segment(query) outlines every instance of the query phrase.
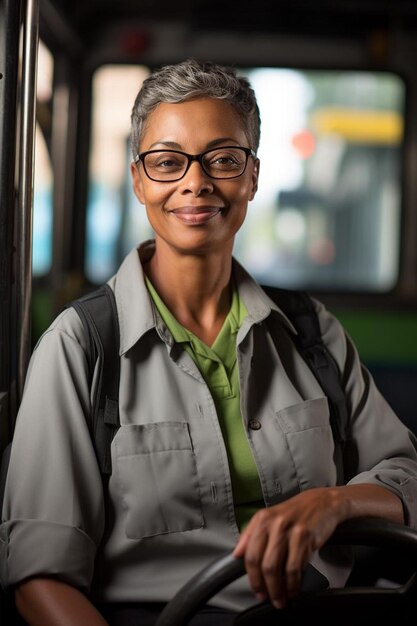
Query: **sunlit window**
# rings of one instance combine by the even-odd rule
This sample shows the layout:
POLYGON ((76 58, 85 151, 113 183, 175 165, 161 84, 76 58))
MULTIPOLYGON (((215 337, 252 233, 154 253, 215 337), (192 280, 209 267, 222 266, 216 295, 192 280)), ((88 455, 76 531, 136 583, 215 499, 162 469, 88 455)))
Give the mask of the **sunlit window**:
MULTIPOLYGON (((36 123, 35 148, 34 195, 33 240, 33 274, 37 276, 44 275, 49 271, 52 261, 52 205, 53 179, 51 162, 44 134, 40 123, 36 123)), ((37 98, 37 118, 42 120, 45 128, 50 124, 48 119, 52 94, 53 66, 53 57, 47 48, 40 42, 38 53, 37 98)))
POLYGON ((262 121, 262 136, 259 154, 261 162, 259 190, 249 209, 247 219, 237 238, 234 254, 265 284, 336 290, 387 291, 395 285, 398 275, 401 191, 401 156, 405 91, 402 81, 395 75, 383 73, 335 71, 296 71, 260 68, 248 71, 247 75, 257 95, 262 121))
MULTIPOLYGON (((398 279, 401 194, 401 153, 403 142, 405 86, 396 75, 385 73, 317 70, 307 71, 272 68, 244 69, 256 93, 262 119, 261 142, 258 155, 261 161, 259 190, 250 205, 246 221, 236 239, 234 254, 258 280, 265 284, 314 289, 384 292, 392 288, 398 279)), ((152 235, 145 211, 132 192, 129 171, 131 156, 128 142, 130 114, 136 93, 150 70, 140 67, 107 66, 99 69, 94 78, 93 146, 91 151, 86 274, 94 282, 102 282, 114 272, 124 255, 141 241, 152 235)))
POLYGON ((149 70, 143 67, 105 66, 97 71, 94 78, 93 87, 92 143, 90 159, 90 173, 87 218, 86 259, 86 275, 93 282, 105 281, 115 270, 121 258, 143 238, 151 234, 143 207, 139 206, 131 190, 129 168, 131 160, 129 141, 130 117, 133 103, 143 81, 149 74, 149 70))

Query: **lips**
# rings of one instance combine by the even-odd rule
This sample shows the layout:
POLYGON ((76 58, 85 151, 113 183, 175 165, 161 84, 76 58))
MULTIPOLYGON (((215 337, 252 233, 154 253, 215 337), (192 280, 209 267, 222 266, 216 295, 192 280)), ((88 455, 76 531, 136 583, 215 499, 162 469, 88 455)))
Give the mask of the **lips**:
POLYGON ((169 211, 169 214, 174 216, 184 223, 192 225, 198 225, 206 223, 212 219, 222 211, 223 207, 203 206, 188 206, 175 209, 169 211))

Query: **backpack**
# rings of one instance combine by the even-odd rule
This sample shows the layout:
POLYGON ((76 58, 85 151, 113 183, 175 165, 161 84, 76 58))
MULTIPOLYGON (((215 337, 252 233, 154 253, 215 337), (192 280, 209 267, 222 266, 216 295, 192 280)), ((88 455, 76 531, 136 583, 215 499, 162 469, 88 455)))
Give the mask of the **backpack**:
MULTIPOLYGON (((93 292, 72 302, 68 306, 74 307, 82 320, 89 343, 88 350, 90 385, 96 360, 99 356, 102 364, 99 374, 90 427, 96 454, 102 475, 108 477, 111 473, 111 460, 110 449, 112 440, 119 426, 118 396, 120 373, 119 342, 119 327, 114 294, 111 288, 106 284, 93 292)), ((330 412, 330 423, 335 444, 335 462, 340 471, 342 466, 341 457, 346 436, 348 417, 345 395, 341 383, 339 369, 336 362, 322 341, 318 318, 311 299, 307 292, 266 287, 262 287, 268 296, 277 304, 290 320, 298 332, 297 336, 292 336, 293 341, 318 381, 328 399, 330 412)))

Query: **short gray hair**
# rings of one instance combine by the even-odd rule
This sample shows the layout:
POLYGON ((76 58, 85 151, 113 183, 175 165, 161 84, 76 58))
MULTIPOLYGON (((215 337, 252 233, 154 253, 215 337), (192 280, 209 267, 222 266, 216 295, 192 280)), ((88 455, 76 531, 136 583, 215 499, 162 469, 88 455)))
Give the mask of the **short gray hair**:
POLYGON ((163 66, 144 81, 133 106, 131 118, 131 148, 135 159, 144 130, 148 116, 160 103, 177 103, 197 98, 208 97, 227 101, 232 105, 240 117, 244 127, 251 148, 256 152, 259 146, 260 132, 260 116, 255 94, 248 81, 245 77, 239 76, 233 68, 220 66, 211 62, 201 62, 194 59, 189 59, 178 64, 163 66))

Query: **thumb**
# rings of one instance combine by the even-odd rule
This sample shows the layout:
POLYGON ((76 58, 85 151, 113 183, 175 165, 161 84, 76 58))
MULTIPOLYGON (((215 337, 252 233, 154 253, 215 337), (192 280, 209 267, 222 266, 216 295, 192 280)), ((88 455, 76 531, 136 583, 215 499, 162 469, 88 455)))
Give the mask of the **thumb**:
POLYGON ((232 554, 234 558, 240 558, 244 556, 246 549, 249 537, 249 533, 246 531, 241 534, 238 542, 232 554))

